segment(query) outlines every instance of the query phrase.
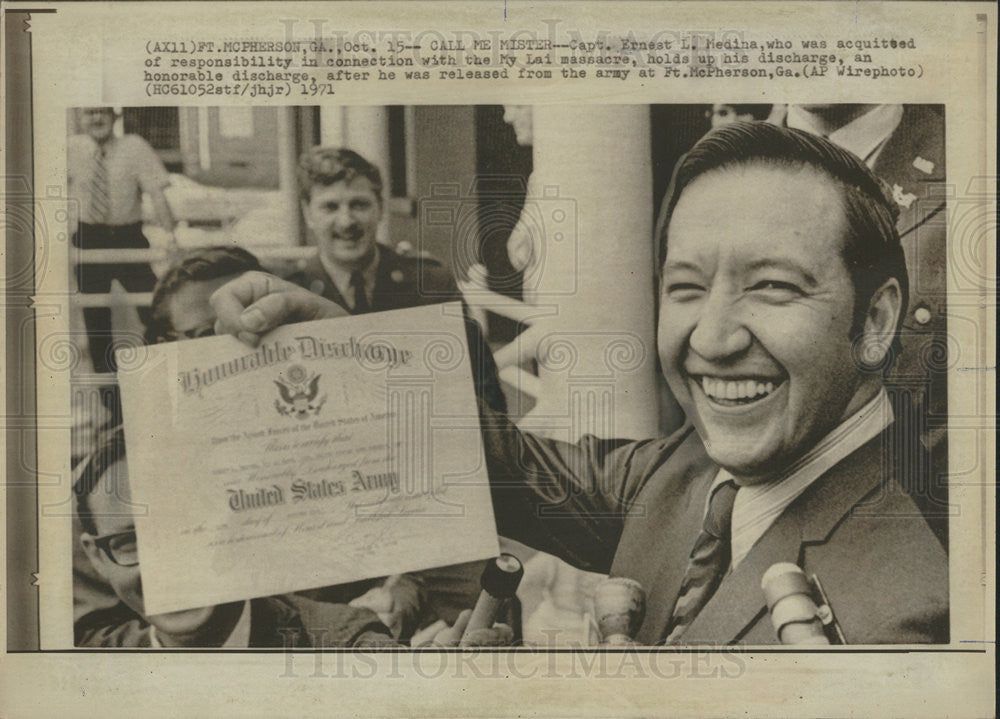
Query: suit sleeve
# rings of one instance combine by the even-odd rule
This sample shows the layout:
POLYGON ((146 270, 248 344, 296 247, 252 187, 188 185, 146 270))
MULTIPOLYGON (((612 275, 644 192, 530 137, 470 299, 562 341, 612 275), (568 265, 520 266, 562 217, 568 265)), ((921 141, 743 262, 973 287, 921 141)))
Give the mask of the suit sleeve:
POLYGON ((463 310, 465 322, 467 343, 469 348, 471 369, 476 397, 486 404, 493 411, 499 413, 506 413, 507 409, 506 399, 504 394, 499 376, 499 369, 478 322, 469 315, 468 309, 463 300, 463 310))
POLYGON ((604 440, 588 435, 575 444, 546 439, 519 430, 505 417, 482 407, 482 433, 493 502, 499 534, 552 554, 581 569, 605 573, 610 570, 627 512, 639 489, 655 468, 679 441, 678 437, 640 442, 625 440, 604 440))

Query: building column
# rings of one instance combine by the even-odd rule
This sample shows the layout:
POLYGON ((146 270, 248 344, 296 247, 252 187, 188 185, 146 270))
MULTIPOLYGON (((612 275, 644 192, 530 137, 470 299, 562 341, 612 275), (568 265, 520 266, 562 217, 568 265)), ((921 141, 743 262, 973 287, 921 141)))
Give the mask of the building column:
POLYGON ((602 437, 648 437, 657 432, 654 258, 652 235, 652 183, 649 109, 645 106, 535 106, 533 116, 534 163, 533 182, 537 196, 529 198, 525 206, 536 213, 541 233, 536 248, 536 268, 525 277, 535 285, 536 304, 554 308, 554 315, 545 321, 545 337, 538 348, 539 372, 546 394, 534 414, 568 419, 563 437, 573 442, 586 432, 602 437))
MULTIPOLYGON (((652 225, 652 184, 649 109, 645 106, 535 106, 533 113, 534 170, 522 218, 532 228, 534 260, 525 274, 525 296, 531 296, 542 316, 531 329, 541 334, 537 355, 541 390, 536 407, 520 424, 528 429, 573 442, 588 433, 601 437, 654 437, 658 427, 652 225)), ((593 594, 602 576, 577 570, 552 556, 538 553, 525 563, 524 592, 548 597, 536 605, 525 601, 524 641, 552 647, 593 644, 588 618, 593 594)))
POLYGON ((297 161, 296 146, 296 109, 292 107, 277 108, 279 189, 286 209, 286 235, 291 245, 302 245, 304 237, 302 230, 296 172, 297 161))
POLYGON ((324 146, 340 146, 344 145, 345 135, 344 122, 345 108, 340 106, 327 106, 320 106, 319 114, 320 134, 320 143, 324 146))

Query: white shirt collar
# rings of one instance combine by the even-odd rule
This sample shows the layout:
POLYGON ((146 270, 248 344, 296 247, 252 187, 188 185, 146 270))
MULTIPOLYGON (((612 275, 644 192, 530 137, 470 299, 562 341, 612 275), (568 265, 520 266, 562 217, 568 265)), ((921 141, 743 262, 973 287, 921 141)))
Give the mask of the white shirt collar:
MULTIPOLYGON (((873 399, 839 425, 774 481, 741 487, 736 495, 732 518, 731 540, 733 568, 746 557, 753 546, 787 507, 817 479, 839 462, 883 431, 895 418, 886 392, 883 387, 873 399)), ((733 478, 732 474, 721 467, 708 496, 712 495, 716 486, 733 478)))
MULTIPOLYGON (((898 104, 882 104, 856 118, 848 124, 829 134, 828 139, 836 145, 853 153, 866 162, 869 167, 873 166, 877 157, 885 143, 899 125, 903 114, 903 106, 898 104)), ((789 105, 786 123, 791 128, 820 134, 816 121, 811 114, 798 105, 789 105)))
MULTIPOLYGON (((251 624, 251 606, 249 601, 245 601, 242 612, 237 622, 226 641, 221 646, 221 648, 245 648, 249 647, 251 624)), ((150 625, 150 639, 151 647, 156 648, 164 648, 157 635, 157 631, 155 625, 150 625)))
POLYGON ((111 136, 101 144, 88 134, 83 134, 79 136, 85 138, 85 141, 88 142, 92 152, 96 154, 99 150, 106 158, 110 155, 113 149, 117 147, 118 143, 118 136, 114 135, 111 136))
MULTIPOLYGON (((324 269, 343 298, 351 303, 352 309, 355 305, 354 290, 350 283, 354 271, 328 261, 321 252, 319 258, 324 269)), ((367 299, 371 301, 375 283, 376 273, 380 258, 380 251, 376 242, 372 261, 361 272, 364 280, 367 299)))

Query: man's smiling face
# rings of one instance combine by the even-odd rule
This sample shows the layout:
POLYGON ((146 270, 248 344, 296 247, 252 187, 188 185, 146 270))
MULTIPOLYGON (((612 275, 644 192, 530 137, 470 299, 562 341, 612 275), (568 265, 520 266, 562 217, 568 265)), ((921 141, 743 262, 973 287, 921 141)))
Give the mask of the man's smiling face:
POLYGON ((115 119, 115 114, 112 108, 104 108, 94 107, 92 108, 83 108, 77 111, 77 117, 81 132, 88 135, 98 143, 103 143, 111 137, 115 119))
POLYGON ((375 249, 378 224, 382 216, 382 202, 370 180, 362 175, 348 181, 341 180, 331 185, 316 185, 311 189, 309 201, 303 206, 306 224, 315 235, 320 252, 328 262, 350 269, 361 269, 369 262, 375 249))
POLYGON ((852 352, 850 333, 855 290, 842 256, 846 226, 839 189, 831 180, 814 169, 755 164, 711 171, 699 177, 683 190, 669 223, 658 334, 660 356, 668 384, 701 436, 712 459, 747 482, 765 481, 786 468, 864 403, 859 391, 863 379, 852 352))

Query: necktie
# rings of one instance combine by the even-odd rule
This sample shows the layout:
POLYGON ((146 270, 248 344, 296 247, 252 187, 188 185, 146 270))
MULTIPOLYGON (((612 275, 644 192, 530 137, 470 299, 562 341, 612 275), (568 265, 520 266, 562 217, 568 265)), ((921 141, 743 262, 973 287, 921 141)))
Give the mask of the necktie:
POLYGON ((353 314, 362 314, 372 311, 367 297, 364 278, 360 271, 354 271, 351 276, 350 284, 354 293, 354 301, 353 314))
POLYGON ((107 224, 110 216, 110 196, 107 167, 105 162, 104 147, 98 147, 93 156, 90 189, 90 202, 89 211, 90 221, 94 224, 107 224))
POLYGON ((666 645, 678 643, 685 629, 714 594, 727 570, 731 559, 730 533, 733 508, 738 488, 731 480, 718 485, 711 497, 701 532, 690 555, 689 562, 673 612, 669 633, 665 641, 666 645))

